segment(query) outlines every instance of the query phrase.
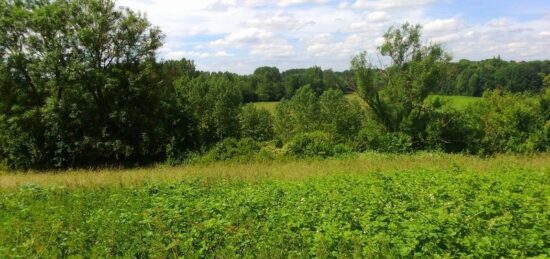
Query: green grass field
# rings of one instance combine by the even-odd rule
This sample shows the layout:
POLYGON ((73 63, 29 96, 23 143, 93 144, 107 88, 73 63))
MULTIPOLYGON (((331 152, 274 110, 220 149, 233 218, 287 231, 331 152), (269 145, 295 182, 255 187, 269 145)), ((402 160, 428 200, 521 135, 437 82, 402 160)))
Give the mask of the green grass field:
POLYGON ((255 102, 254 105, 256 108, 261 109, 265 109, 271 112, 271 113, 275 113, 275 111, 276 107, 279 102, 255 102))
POLYGON ((550 154, 527 156, 502 155, 484 159, 472 156, 424 153, 409 155, 390 155, 370 153, 341 159, 284 161, 241 163, 220 163, 174 167, 164 166, 130 170, 75 171, 51 173, 0 174, 0 258, 50 258, 54 257, 97 258, 113 257, 136 258, 236 258, 293 258, 316 257, 322 258, 439 257, 511 257, 550 256, 550 154))
MULTIPOLYGON (((482 98, 478 97, 462 96, 452 96, 434 95, 428 96, 428 100, 436 98, 439 98, 444 101, 448 102, 448 104, 458 109, 465 109, 467 106, 472 104, 481 100, 482 98)), ((256 102, 254 104, 256 108, 262 108, 274 113, 278 102, 256 102)), ((366 105, 362 99, 358 95, 354 94, 346 94, 346 98, 351 101, 355 100, 362 104, 366 105)))
POLYGON ((436 95, 432 95, 427 98, 429 99, 433 99, 438 98, 443 101, 448 102, 448 105, 450 105, 455 108, 460 109, 464 109, 469 105, 473 104, 483 99, 481 97, 461 96, 450 96, 436 95))

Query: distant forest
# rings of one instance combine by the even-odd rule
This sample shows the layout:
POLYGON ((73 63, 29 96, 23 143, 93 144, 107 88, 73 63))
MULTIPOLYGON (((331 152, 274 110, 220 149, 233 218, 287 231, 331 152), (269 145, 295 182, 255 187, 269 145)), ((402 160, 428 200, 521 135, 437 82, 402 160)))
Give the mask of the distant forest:
POLYGON ((115 1, 56 0, 52 1, 3 1, 0 5, 0 160, 3 167, 19 170, 109 166, 135 166, 153 163, 177 164, 198 160, 212 161, 238 159, 276 159, 280 157, 324 157, 368 151, 385 152, 411 152, 422 150, 489 155, 502 152, 523 153, 550 151, 550 61, 515 62, 498 59, 453 62, 440 44, 422 44, 421 26, 406 24, 389 28, 378 51, 391 62, 383 67, 372 65, 364 52, 351 59, 349 71, 337 72, 316 67, 281 71, 273 67, 259 67, 251 76, 224 72, 217 73, 197 71, 194 62, 186 59, 158 61, 157 51, 162 45, 163 33, 142 14, 117 6, 115 1), (435 95, 459 95, 481 97, 479 101, 464 107, 450 106, 445 99, 428 97, 435 95), (252 103, 261 101, 280 101, 274 111, 258 108, 252 103), (346 98, 349 93, 356 95, 358 100, 346 98))
MULTIPOLYGON (((446 70, 441 82, 436 88, 432 89, 434 94, 470 96, 481 97, 485 91, 497 89, 514 93, 529 92, 541 92, 544 88, 544 75, 550 74, 550 61, 504 61, 499 56, 494 58, 480 61, 462 60, 446 64, 446 70)), ((298 88, 308 84, 318 93, 331 88, 339 89, 349 94, 356 90, 353 71, 349 70, 343 71, 324 70, 320 67, 314 67, 302 69, 293 69, 282 71, 275 67, 258 67, 252 75, 231 75, 238 78, 244 102, 271 101, 277 101, 291 98, 298 88)), ((184 59, 177 61, 172 60, 161 61, 158 65, 163 72, 163 77, 172 82, 178 79, 186 73, 204 73, 195 71, 195 64, 191 61, 184 59)))

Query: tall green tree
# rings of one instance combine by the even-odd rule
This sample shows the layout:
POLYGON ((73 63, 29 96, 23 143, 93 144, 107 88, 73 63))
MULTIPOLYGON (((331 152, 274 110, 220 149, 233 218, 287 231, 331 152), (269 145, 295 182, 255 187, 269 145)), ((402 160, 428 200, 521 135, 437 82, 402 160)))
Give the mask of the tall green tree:
POLYGON ((364 119, 363 111, 359 103, 355 101, 348 101, 340 89, 329 89, 322 94, 319 98, 319 117, 321 121, 321 127, 323 131, 327 132, 339 140, 350 141, 357 136, 362 127, 364 119))
POLYGON ((260 101, 275 101, 280 99, 283 95, 284 91, 282 83, 282 78, 279 69, 275 67, 259 67, 254 72, 254 76, 256 93, 260 101))
POLYGON ((152 26, 142 14, 116 6, 114 1, 104 0, 10 1, 3 0, 0 12, 0 47, 2 62, 6 68, 6 82, 2 84, 0 95, 11 98, 1 98, 2 116, 0 120, 0 145, 6 154, 9 166, 19 168, 62 167, 144 161, 162 156, 163 128, 158 126, 163 113, 163 109, 154 74, 154 62, 156 50, 161 46, 162 32, 156 27, 152 26))
POLYGON ((242 100, 242 96, 236 83, 237 79, 236 75, 228 73, 202 73, 201 75, 189 81, 185 80, 178 81, 176 85, 179 101, 181 105, 181 109, 189 116, 193 124, 193 132, 196 132, 195 141, 198 146, 210 145, 225 138, 232 137, 238 137, 239 133, 239 117, 242 100))
POLYGON ((248 104, 242 108, 242 110, 239 116, 240 132, 240 136, 244 138, 251 138, 258 141, 264 141, 272 139, 274 135, 273 122, 272 116, 271 112, 265 109, 260 109, 256 108, 253 104, 248 104))
POLYGON ((324 92, 325 88, 324 78, 324 74, 321 68, 317 66, 306 69, 306 70, 304 74, 304 79, 305 83, 309 85, 314 92, 319 96, 324 92))
POLYGON ((411 113, 414 109, 422 106, 424 99, 432 92, 437 91, 441 84, 444 66, 450 59, 440 45, 434 44, 425 46, 421 44, 421 28, 418 24, 414 26, 407 23, 399 27, 392 27, 384 34, 384 42, 379 48, 381 54, 388 57, 390 61, 390 65, 378 73, 368 60, 366 53, 359 54, 352 61, 352 69, 355 74, 355 83, 359 94, 367 103, 375 117, 388 131, 393 132, 399 131, 402 123, 411 113))

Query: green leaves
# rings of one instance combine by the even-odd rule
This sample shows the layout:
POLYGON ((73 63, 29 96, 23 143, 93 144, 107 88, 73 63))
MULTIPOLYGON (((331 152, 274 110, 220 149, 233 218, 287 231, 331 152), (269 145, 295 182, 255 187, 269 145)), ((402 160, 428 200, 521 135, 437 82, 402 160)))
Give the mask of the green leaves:
POLYGON ((254 183, 196 180, 134 187, 65 189, 30 186, 0 192, 0 257, 71 256, 96 257, 265 257, 274 256, 284 258, 291 256, 333 258, 370 257, 528 257, 548 255, 548 222, 549 172, 528 171, 510 164, 510 170, 454 173, 452 168, 447 171, 424 170, 376 173, 357 175, 342 174, 299 181, 263 181, 254 183))
POLYGON ((355 74, 355 84, 360 95, 366 102, 375 118, 390 132, 400 131, 403 120, 408 117, 414 108, 421 106, 425 98, 431 93, 436 92, 441 85, 444 65, 451 59, 439 45, 421 46, 421 29, 419 25, 412 26, 407 23, 398 28, 392 26, 384 36, 385 42, 379 49, 382 55, 388 56, 391 60, 391 64, 387 67, 376 71, 367 59, 366 53, 359 54, 352 61, 352 70, 355 74))
POLYGON ((62 168, 80 166, 96 166, 106 163, 128 163, 151 160, 163 153, 165 140, 163 115, 165 107, 160 105, 165 90, 155 87, 153 64, 156 51, 161 45, 162 34, 145 19, 144 15, 117 7, 114 1, 2 1, 0 28, 3 33, 0 41, 1 63, 0 110, 7 118, 0 120, 2 131, 0 145, 10 167, 19 169, 40 168, 62 168))

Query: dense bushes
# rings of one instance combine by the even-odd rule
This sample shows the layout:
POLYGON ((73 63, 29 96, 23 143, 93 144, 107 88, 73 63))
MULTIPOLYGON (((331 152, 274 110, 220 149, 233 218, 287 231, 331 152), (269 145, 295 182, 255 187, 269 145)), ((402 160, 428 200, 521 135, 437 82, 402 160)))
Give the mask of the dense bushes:
POLYGON ((208 160, 213 161, 222 161, 234 159, 242 159, 247 160, 254 157, 260 150, 261 148, 260 144, 256 141, 249 138, 245 138, 238 140, 234 138, 227 138, 222 141, 218 143, 208 152, 207 156, 208 160))
POLYGON ((477 130, 481 132, 481 137, 471 144, 477 146, 477 150, 481 153, 514 152, 531 152, 544 151, 548 149, 548 141, 544 128, 548 121, 544 118, 548 111, 543 108, 543 100, 540 96, 536 96, 524 94, 517 94, 503 93, 499 91, 485 93, 484 101, 474 106, 467 112, 475 117, 474 125, 477 130))
POLYGON ((340 140, 352 140, 361 129, 364 119, 364 114, 359 103, 347 100, 341 90, 332 89, 324 92, 318 97, 309 84, 298 90, 292 99, 282 101, 277 107, 274 127, 278 137, 286 141, 296 134, 317 131, 326 132, 332 138, 340 140))
POLYGON ((287 147, 288 153, 293 156, 302 157, 327 157, 335 155, 335 151, 333 143, 327 133, 316 131, 318 132, 304 133, 300 133, 294 136, 289 142, 287 147))

